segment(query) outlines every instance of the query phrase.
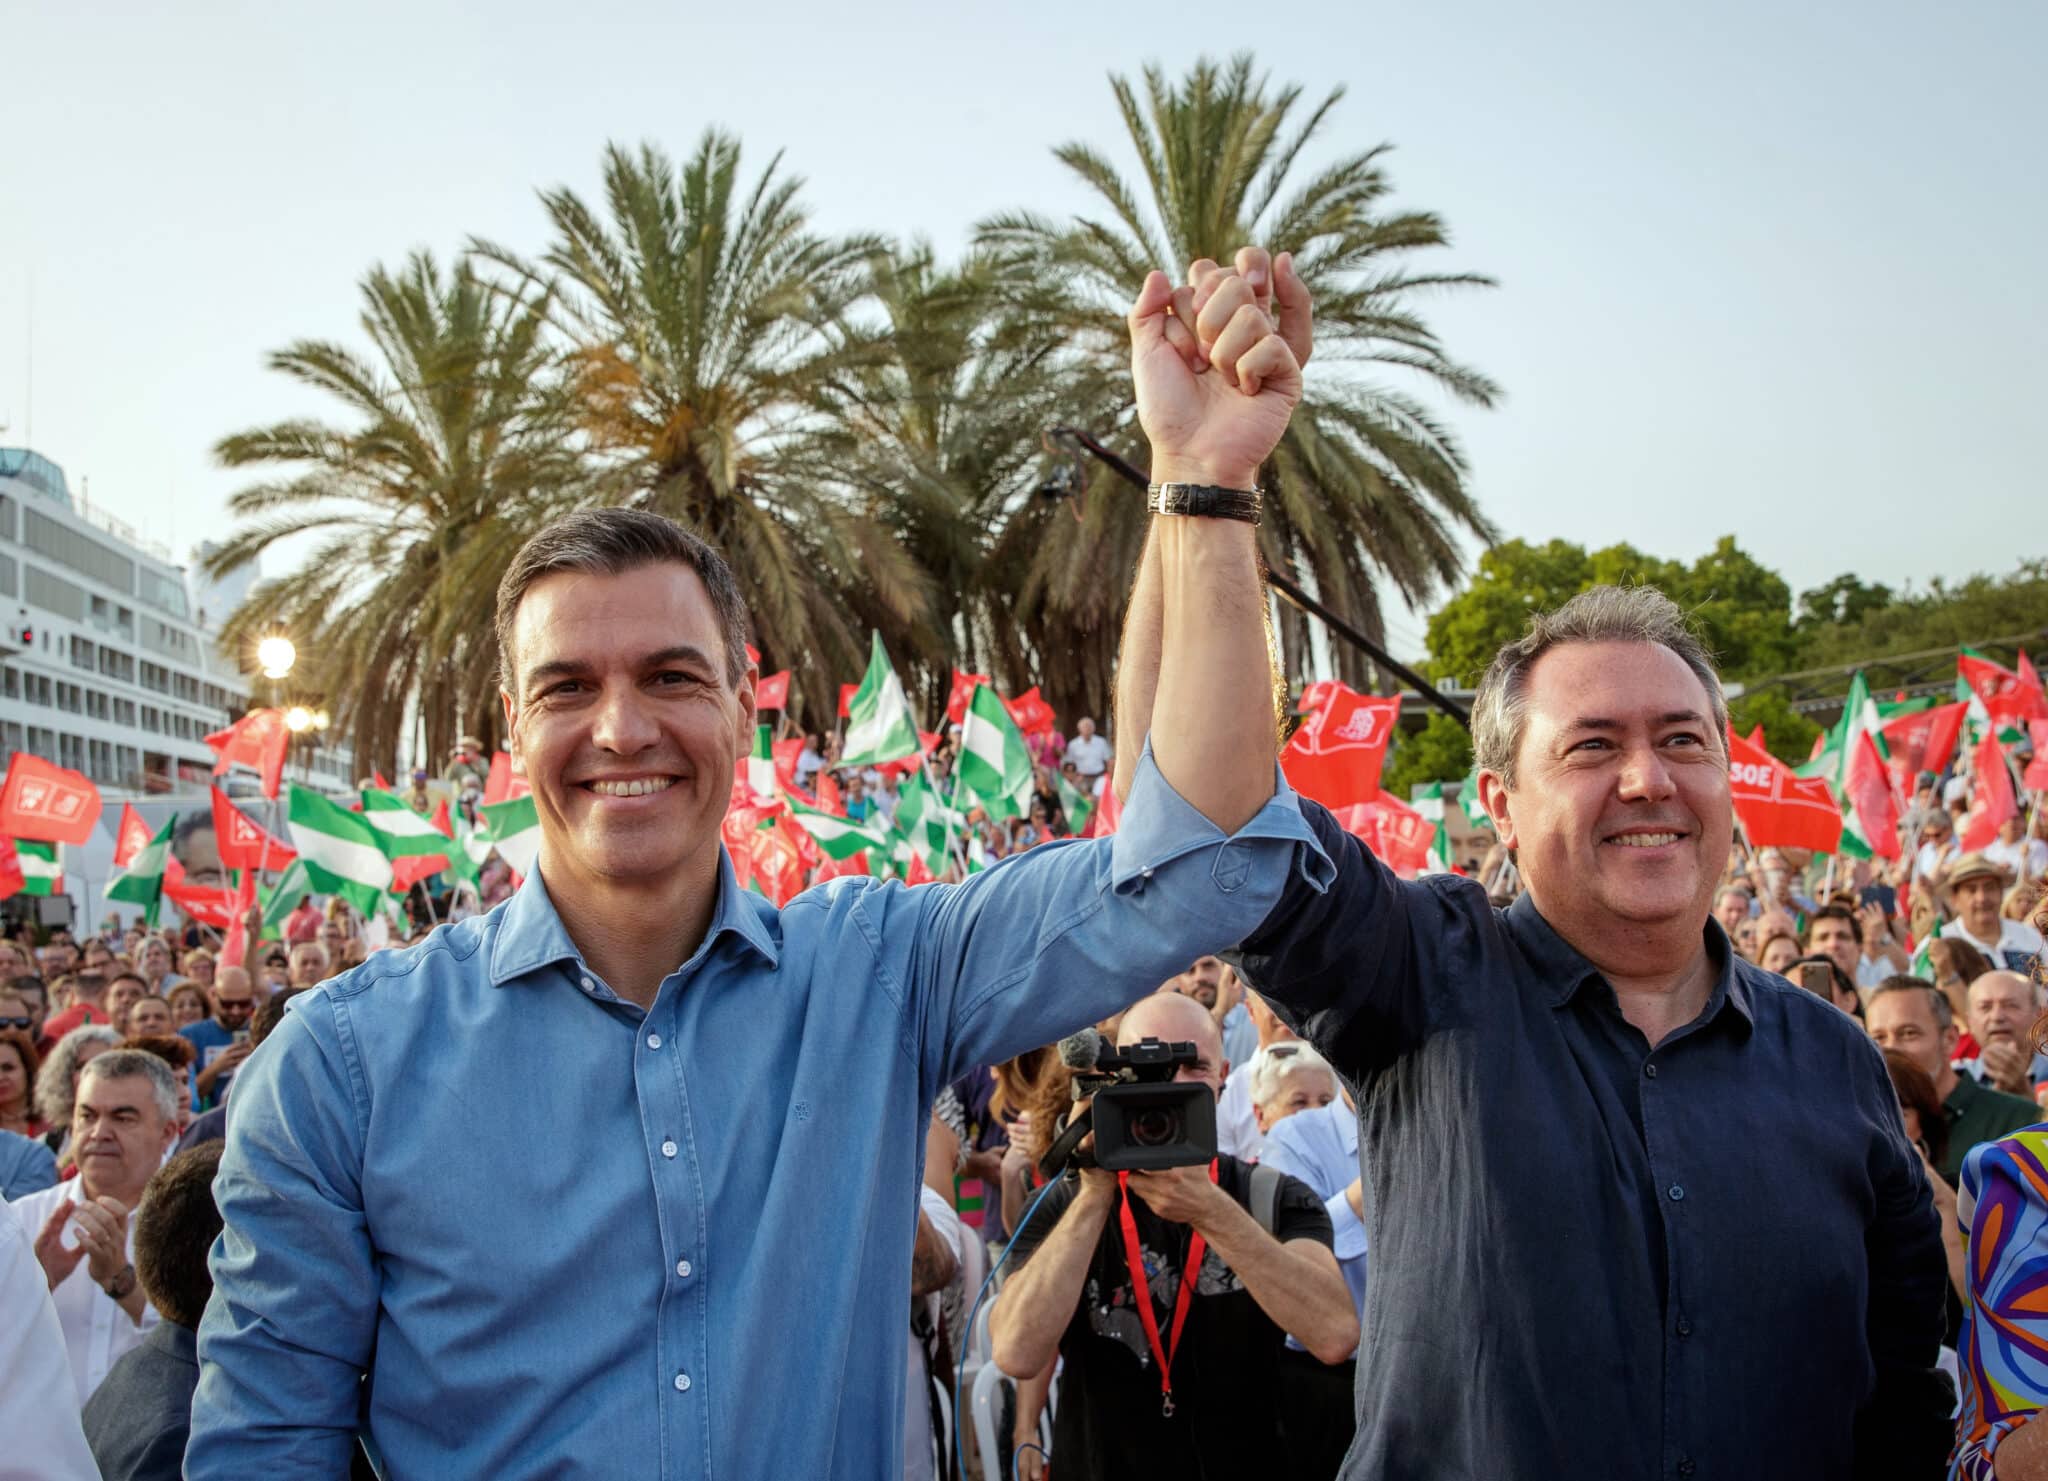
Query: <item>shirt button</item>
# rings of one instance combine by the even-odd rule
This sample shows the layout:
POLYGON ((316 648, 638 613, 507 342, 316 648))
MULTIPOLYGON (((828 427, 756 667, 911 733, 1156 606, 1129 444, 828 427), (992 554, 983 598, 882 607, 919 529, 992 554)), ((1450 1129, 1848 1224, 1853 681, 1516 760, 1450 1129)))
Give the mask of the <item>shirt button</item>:
POLYGON ((1689 1320, 1681 1315, 1676 1322, 1675 1328, 1677 1336, 1681 1338, 1687 1338, 1691 1335, 1693 1328, 1689 1320))
POLYGON ((679 1372, 674 1379, 674 1386, 680 1392, 687 1392, 691 1387, 691 1380, 688 1374, 679 1372))
POLYGON ((1645 1065, 1644 1073, 1647 1079, 1655 1079, 1658 1074, 1658 1066, 1654 1063, 1649 1063, 1645 1065))
POLYGON ((646 1041, 647 1047, 654 1050, 658 1050, 662 1045, 662 1037, 657 1033, 650 1033, 647 1037, 646 1041))
POLYGON ((581 987, 586 991, 594 991, 596 988, 595 980, 589 975, 585 975, 580 978, 581 987))
POLYGON ((1671 1201, 1682 1201, 1686 1195, 1682 1185, 1673 1183, 1667 1191, 1668 1196, 1671 1201))
POLYGON ((691 1263, 687 1258, 678 1260, 676 1267, 676 1273, 679 1278, 687 1279, 691 1276, 693 1268, 691 1263))
POLYGON ((665 1158, 673 1159, 677 1154, 679 1146, 672 1140, 666 1140, 661 1147, 661 1152, 665 1158))
POLYGON ((1676 1468, 1677 1474, 1683 1477, 1688 1477, 1694 1474, 1696 1470, 1695 1462, 1688 1457, 1679 1459, 1676 1468))

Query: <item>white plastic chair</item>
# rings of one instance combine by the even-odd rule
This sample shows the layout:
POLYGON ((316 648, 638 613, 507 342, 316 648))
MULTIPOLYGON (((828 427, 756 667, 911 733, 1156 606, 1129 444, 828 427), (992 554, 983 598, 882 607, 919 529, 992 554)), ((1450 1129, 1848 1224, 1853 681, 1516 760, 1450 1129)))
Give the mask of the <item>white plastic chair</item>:
POLYGON ((1007 1472, 1003 1466, 1003 1451, 997 1434, 1002 1408, 1002 1388, 1007 1385, 1014 1389, 1014 1382, 991 1362, 983 1365, 974 1376, 971 1399, 971 1417, 976 1444, 981 1460, 982 1474, 986 1481, 1007 1481, 1007 1472))

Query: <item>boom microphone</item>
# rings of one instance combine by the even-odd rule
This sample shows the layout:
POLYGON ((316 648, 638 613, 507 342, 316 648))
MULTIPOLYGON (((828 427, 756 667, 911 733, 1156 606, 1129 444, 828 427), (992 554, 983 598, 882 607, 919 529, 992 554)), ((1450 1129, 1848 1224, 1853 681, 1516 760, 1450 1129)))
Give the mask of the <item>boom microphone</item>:
POLYGON ((1072 1070, 1085 1071, 1095 1068, 1104 1046, 1103 1036, 1092 1026, 1061 1039, 1057 1046, 1058 1055, 1063 1064, 1072 1070))

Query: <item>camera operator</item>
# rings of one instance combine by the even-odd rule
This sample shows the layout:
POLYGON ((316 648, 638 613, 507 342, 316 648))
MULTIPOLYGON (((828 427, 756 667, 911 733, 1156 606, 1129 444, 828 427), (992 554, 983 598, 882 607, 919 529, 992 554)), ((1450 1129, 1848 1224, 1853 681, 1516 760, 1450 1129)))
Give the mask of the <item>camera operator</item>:
MULTIPOLYGON (((1359 1340, 1353 1305, 1331 1248, 1331 1224, 1321 1200, 1303 1183, 1278 1175, 1269 1234, 1251 1211, 1253 1169, 1222 1155, 1213 1164, 1117 1174, 1090 1166, 1064 1180, 1018 1234, 1011 1275, 991 1310, 994 1359, 1003 1371, 1023 1378, 1040 1372, 1057 1353, 1064 1359, 1052 1446, 1060 1478, 1167 1474, 1239 1476, 1271 1460, 1279 1440, 1273 1389, 1287 1332, 1326 1362, 1347 1359, 1359 1340), (1135 1298, 1134 1266, 1144 1266, 1147 1300, 1135 1298), (1198 1266, 1191 1295, 1182 1287, 1190 1263, 1198 1266)), ((1215 1021, 1196 1001, 1163 991, 1132 1007, 1118 1030, 1119 1048, 1150 1038, 1194 1043, 1198 1061, 1179 1066, 1174 1079, 1220 1090, 1227 1070, 1215 1021)))

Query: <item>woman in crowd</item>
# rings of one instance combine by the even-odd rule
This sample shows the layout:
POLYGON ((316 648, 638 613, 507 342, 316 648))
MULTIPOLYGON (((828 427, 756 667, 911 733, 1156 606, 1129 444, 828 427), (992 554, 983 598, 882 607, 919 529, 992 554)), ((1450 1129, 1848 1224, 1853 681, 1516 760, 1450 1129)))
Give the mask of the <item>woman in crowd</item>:
POLYGON ((1338 1098, 1338 1083, 1334 1069, 1307 1041, 1287 1040, 1269 1045, 1258 1056, 1252 1073, 1251 1092, 1254 1118, 1262 1136, 1282 1120, 1306 1110, 1322 1108, 1338 1098))
POLYGON ((12 1026, 0 1030, 0 1129, 29 1137, 41 1136, 46 1129, 34 1106, 33 1093, 39 1060, 33 1042, 26 1031, 12 1026))
POLYGON ((1765 971, 1783 976, 1800 957, 1802 949, 1797 936, 1777 932, 1763 943, 1757 957, 1757 964, 1765 971))
POLYGON ((109 1025, 87 1024, 73 1030, 60 1039, 39 1067, 35 1084, 35 1109, 47 1128, 43 1138, 59 1160, 60 1170, 69 1165, 69 1139, 79 1075, 86 1062, 119 1042, 119 1037, 109 1025))
POLYGON ((204 990, 210 990, 215 978, 217 963, 214 953, 202 946, 186 952, 182 960, 181 973, 186 980, 197 985, 204 990))
POLYGON ((195 983, 186 982, 173 989, 168 996, 167 1002, 170 1009, 174 1031, 206 1018, 211 1010, 206 995, 195 983))

